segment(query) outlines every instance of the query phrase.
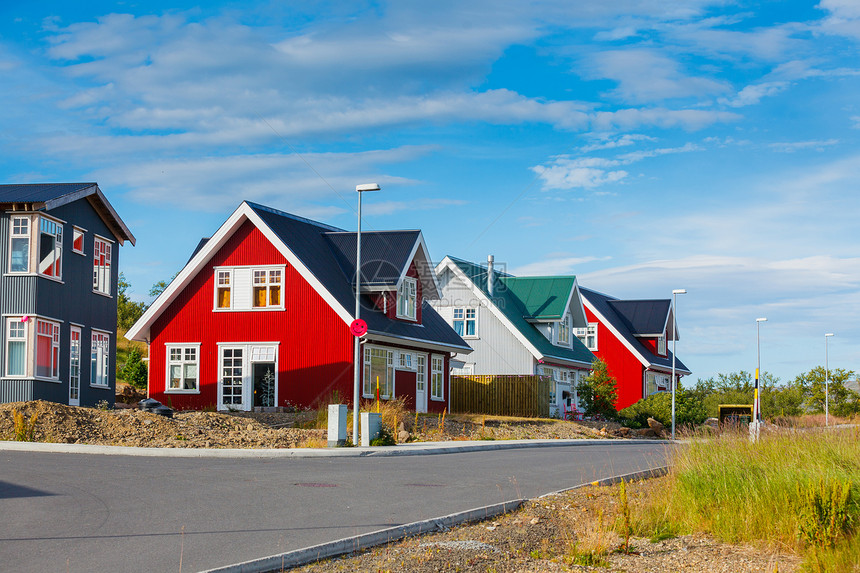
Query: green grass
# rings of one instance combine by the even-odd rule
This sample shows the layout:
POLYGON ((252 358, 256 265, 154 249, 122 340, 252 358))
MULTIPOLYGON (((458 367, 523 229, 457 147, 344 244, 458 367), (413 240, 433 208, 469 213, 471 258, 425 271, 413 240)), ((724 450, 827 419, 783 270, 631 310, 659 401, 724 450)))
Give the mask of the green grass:
POLYGON ((759 542, 791 549, 806 557, 806 568, 811 571, 859 571, 841 563, 857 563, 852 557, 858 554, 860 515, 860 431, 854 429, 842 431, 818 431, 800 432, 762 438, 758 443, 751 443, 745 434, 692 441, 689 446, 677 451, 665 494, 655 496, 652 504, 644 509, 636 527, 645 536, 661 536, 669 531, 678 533, 707 532, 726 542, 759 542), (823 484, 849 485, 850 493, 846 509, 847 520, 832 548, 819 548, 805 540, 801 534, 804 518, 804 501, 815 488, 821 488, 823 484), (825 565, 815 566, 814 559, 825 565))

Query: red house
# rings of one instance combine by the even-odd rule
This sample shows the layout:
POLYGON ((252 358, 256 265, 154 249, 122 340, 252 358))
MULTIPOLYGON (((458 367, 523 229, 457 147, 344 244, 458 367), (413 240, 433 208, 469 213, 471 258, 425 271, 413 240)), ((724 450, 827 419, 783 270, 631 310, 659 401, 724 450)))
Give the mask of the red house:
MULTIPOLYGON (((243 410, 289 406, 311 406, 337 392, 342 402, 352 402, 354 339, 348 327, 353 320, 356 234, 249 202, 243 202, 211 238, 202 241, 188 263, 129 332, 126 338, 144 341, 149 345, 149 396, 180 410, 207 408, 243 410)), ((469 353, 471 349, 425 300, 439 298, 439 289, 421 231, 362 232, 361 317, 369 327, 362 341, 361 396, 374 399, 378 382, 381 399, 404 396, 416 411, 440 412, 447 409, 450 353, 469 353)))
MULTIPOLYGON (((672 353, 668 351, 667 339, 679 340, 673 328, 673 309, 670 299, 634 300, 621 300, 586 288, 580 287, 588 324, 587 328, 577 329, 577 335, 594 355, 606 363, 608 372, 618 383, 618 399, 615 407, 620 410, 629 406, 641 399, 659 391, 671 391, 672 353)), ((691 373, 679 359, 675 358, 676 380, 691 373)))

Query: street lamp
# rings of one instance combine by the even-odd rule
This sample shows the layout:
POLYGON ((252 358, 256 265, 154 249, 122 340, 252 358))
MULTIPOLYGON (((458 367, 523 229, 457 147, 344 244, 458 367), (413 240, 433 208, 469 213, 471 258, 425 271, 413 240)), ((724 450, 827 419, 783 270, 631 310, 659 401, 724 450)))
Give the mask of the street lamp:
POLYGON ((828 352, 828 338, 835 335, 832 333, 825 333, 825 370, 826 374, 825 381, 825 422, 829 427, 829 375, 828 352))
MULTIPOLYGON (((355 290, 355 321, 359 320, 360 316, 361 254, 361 221, 362 193, 369 191, 378 191, 381 189, 378 184, 374 183, 356 185, 356 191, 358 194, 358 219, 356 243, 355 290)), ((360 358, 360 337, 355 335, 354 346, 354 402, 353 425, 353 445, 359 445, 359 428, 360 374, 360 369, 362 365, 360 358)))
POLYGON ((673 441, 675 438, 676 416, 676 351, 678 335, 677 334, 676 298, 677 294, 686 294, 686 289, 675 289, 672 291, 673 299, 673 307, 672 312, 673 318, 672 341, 672 378, 671 382, 672 390, 672 402, 671 407, 672 420, 671 435, 673 441))
POLYGON ((757 365, 755 373, 754 398, 753 409, 753 418, 750 425, 750 439, 755 442, 758 437, 760 426, 760 365, 760 324, 767 321, 767 318, 756 318, 757 336, 757 365))

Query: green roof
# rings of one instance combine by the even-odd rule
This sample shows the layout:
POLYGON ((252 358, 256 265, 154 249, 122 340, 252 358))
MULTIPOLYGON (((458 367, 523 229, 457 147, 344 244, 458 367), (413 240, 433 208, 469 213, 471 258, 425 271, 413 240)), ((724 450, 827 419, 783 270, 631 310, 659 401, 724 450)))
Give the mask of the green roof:
POLYGON ((550 361, 554 358, 591 364, 595 357, 578 338, 572 335, 572 349, 556 346, 542 334, 530 320, 559 320, 563 314, 565 306, 568 302, 575 283, 575 276, 529 277, 514 277, 504 273, 494 272, 496 281, 492 298, 487 291, 487 267, 448 256, 457 266, 492 302, 524 337, 533 345, 542 356, 550 361))

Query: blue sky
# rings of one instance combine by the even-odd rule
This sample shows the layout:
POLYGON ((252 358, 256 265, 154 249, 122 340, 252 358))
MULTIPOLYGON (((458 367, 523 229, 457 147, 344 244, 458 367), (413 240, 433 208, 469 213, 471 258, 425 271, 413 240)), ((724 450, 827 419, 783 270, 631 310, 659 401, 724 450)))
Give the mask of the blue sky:
POLYGON ((84 3, 44 2, 0 5, 0 170, 3 182, 97 181, 138 239, 138 246, 122 248, 121 266, 140 300, 157 280, 168 279, 184 264, 200 237, 209 236, 244 198, 349 229, 355 229, 355 184, 378 181, 384 191, 365 196, 366 229, 422 228, 435 261, 448 254, 483 262, 490 253, 515 274, 577 274, 580 284, 623 298, 668 298, 675 287, 689 291, 678 299, 679 355, 698 377, 756 367, 756 317, 768 317, 761 331, 762 368, 785 380, 824 362, 824 332, 837 333, 830 343, 830 366, 860 370, 860 99, 860 4, 852 0, 744 2, 697 0, 618 0, 611 2, 432 2, 304 2, 118 2, 103 0, 84 3))

